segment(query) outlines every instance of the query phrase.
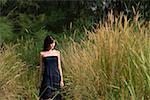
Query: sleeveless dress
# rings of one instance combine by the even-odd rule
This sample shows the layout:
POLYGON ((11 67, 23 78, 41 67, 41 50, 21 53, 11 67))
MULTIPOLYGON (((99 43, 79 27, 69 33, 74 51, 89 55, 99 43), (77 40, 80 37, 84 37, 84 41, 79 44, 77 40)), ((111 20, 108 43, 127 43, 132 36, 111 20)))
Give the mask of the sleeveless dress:
POLYGON ((61 97, 59 93, 57 96, 55 95, 57 90, 58 92, 60 89, 60 84, 61 78, 60 73, 58 69, 58 57, 56 56, 49 56, 47 57, 43 57, 44 68, 42 69, 44 69, 43 72, 43 79, 41 84, 39 96, 40 96, 40 100, 42 100, 52 98, 55 96, 56 96, 54 100, 61 100, 61 97))

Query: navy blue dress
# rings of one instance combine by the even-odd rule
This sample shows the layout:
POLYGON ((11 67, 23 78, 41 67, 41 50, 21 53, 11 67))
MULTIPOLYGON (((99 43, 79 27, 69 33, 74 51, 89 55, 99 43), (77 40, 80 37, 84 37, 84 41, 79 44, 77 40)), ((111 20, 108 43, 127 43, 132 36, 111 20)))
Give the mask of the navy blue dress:
POLYGON ((58 57, 56 56, 49 56, 47 57, 43 57, 44 68, 42 69, 44 69, 43 72, 43 79, 41 84, 40 91, 39 96, 40 94, 40 99, 44 100, 43 99, 53 98, 54 94, 56 97, 55 96, 55 99, 53 100, 61 100, 61 99, 60 95, 57 95, 57 97, 55 94, 57 90, 58 92, 60 89, 60 84, 61 78, 60 73, 58 69, 58 57))

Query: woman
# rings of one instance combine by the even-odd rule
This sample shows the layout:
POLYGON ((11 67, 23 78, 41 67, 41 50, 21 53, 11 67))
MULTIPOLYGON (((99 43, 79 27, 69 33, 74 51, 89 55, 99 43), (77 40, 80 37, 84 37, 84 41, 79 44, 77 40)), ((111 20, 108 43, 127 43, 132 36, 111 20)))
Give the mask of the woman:
POLYGON ((55 45, 55 41, 53 37, 49 35, 45 38, 44 43, 44 50, 40 52, 40 71, 39 78, 40 90, 39 97, 40 95, 40 100, 45 100, 53 98, 56 98, 53 100, 61 100, 61 97, 59 93, 57 92, 61 89, 60 88, 64 86, 63 79, 61 64, 60 59, 60 53, 59 51, 54 49, 55 45))

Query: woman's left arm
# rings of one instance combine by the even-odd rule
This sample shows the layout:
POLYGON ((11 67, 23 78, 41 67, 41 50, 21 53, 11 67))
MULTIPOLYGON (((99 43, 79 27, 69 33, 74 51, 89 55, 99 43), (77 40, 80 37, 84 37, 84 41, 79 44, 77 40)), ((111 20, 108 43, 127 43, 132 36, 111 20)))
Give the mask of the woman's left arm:
POLYGON ((60 53, 58 50, 58 67, 61 77, 61 81, 60 84, 62 88, 64 85, 63 77, 61 64, 60 53))
POLYGON ((42 78, 43 66, 42 58, 43 58, 40 52, 40 63, 39 72, 38 83, 38 87, 39 89, 41 84, 42 78))

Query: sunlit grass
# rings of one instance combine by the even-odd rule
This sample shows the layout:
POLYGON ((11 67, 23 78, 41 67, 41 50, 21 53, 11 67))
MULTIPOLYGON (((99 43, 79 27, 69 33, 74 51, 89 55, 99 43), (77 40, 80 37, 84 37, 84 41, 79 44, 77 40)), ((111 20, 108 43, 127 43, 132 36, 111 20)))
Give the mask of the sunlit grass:
POLYGON ((140 21, 134 21, 132 22, 127 20, 126 16, 121 16, 120 19, 115 19, 116 23, 114 24, 111 15, 109 19, 107 24, 101 24, 99 28, 94 31, 96 32, 90 32, 86 31, 87 39, 83 40, 79 43, 71 39, 72 43, 69 43, 67 47, 63 47, 66 48, 62 50, 62 59, 64 71, 65 81, 65 85, 66 99, 81 100, 139 100, 150 100, 150 32, 149 34, 150 28, 150 24, 146 26, 140 21), (124 19, 124 24, 123 24, 121 19, 124 19))
MULTIPOLYGON (((125 16, 121 16, 115 20, 115 25, 112 19, 112 15, 110 15, 108 22, 104 24, 100 24, 100 27, 92 32, 85 30, 85 38, 79 42, 75 35, 69 38, 67 37, 58 44, 59 48, 60 46, 62 64, 65 84, 63 91, 63 96, 64 100, 128 100, 150 100, 150 32, 150 21, 145 25, 142 21, 138 21, 138 18, 134 21, 129 21, 125 16), (123 17, 124 19, 124 25, 122 22, 123 17)), ((31 39, 26 40, 20 39, 16 45, 6 45, 0 49, 0 87, 0 100, 38 100, 38 90, 36 87, 38 80, 38 71, 37 67, 39 63, 39 52, 42 48, 41 49, 41 44, 36 43, 31 39)))
POLYGON ((32 48, 33 47, 32 42, 29 41, 24 44, 10 45, 4 45, 4 47, 0 49, 0 63, 1 61, 0 70, 0 100, 38 100, 38 94, 37 85, 38 79, 37 75, 38 71, 36 67, 34 62, 36 62, 37 61, 32 61, 33 63, 32 65, 30 60, 34 54, 29 52, 32 48), (20 51, 17 50, 21 49, 20 50, 20 51))
POLYGON ((27 68, 25 63, 20 59, 19 58, 17 53, 16 55, 15 48, 18 45, 11 46, 13 45, 4 45, 4 47, 0 49, 0 64, 1 62, 0 67, 0 100, 14 100, 18 98, 19 94, 21 94, 21 91, 22 93, 24 87, 21 84, 19 80, 19 79, 25 71, 26 69, 27 68))

